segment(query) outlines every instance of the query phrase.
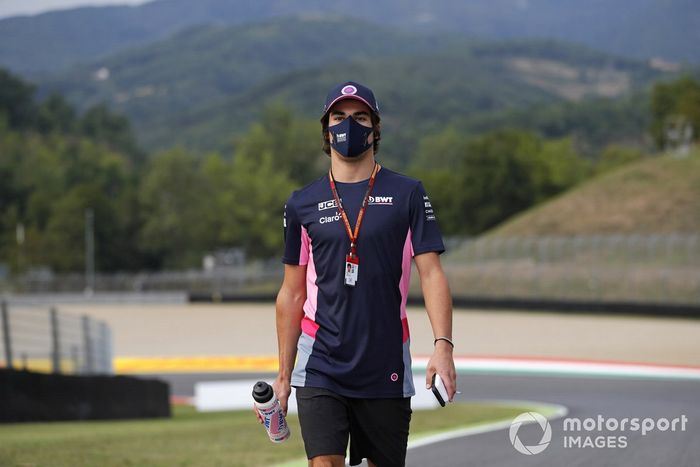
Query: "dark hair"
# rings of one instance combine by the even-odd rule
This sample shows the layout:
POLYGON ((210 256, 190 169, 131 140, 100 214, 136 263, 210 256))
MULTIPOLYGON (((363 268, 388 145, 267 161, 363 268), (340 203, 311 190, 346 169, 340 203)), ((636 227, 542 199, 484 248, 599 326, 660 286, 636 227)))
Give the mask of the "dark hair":
MULTIPOLYGON (((381 140, 381 128, 379 115, 374 112, 370 112, 371 121, 373 130, 373 146, 374 154, 378 153, 380 138, 381 140)), ((325 116, 322 122, 323 150, 329 157, 331 153, 330 139, 328 128, 330 113, 325 116)))

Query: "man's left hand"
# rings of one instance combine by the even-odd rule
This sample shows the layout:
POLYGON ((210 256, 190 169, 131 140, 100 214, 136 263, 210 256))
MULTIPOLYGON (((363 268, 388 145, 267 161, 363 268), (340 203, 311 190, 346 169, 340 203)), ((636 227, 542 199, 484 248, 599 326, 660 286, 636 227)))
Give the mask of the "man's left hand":
POLYGON ((430 389, 433 376, 436 372, 442 379, 448 394, 448 400, 452 402, 457 389, 456 382, 456 372, 454 363, 452 346, 448 342, 440 340, 436 342, 434 351, 428 363, 426 378, 426 389, 430 389))

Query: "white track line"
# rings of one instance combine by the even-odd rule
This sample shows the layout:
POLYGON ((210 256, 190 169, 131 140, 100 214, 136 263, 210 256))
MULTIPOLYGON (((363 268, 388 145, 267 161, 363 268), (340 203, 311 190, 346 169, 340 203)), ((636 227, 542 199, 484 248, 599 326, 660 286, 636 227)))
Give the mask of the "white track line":
MULTIPOLYGON (((470 436, 502 429, 510 427, 513 420, 510 419, 464 428, 452 430, 418 439, 414 441, 409 441, 408 446, 408 450, 432 444, 452 439, 470 436)), ((566 406, 555 404, 551 404, 529 401, 491 401, 503 405, 509 405, 530 407, 535 411, 550 412, 546 417, 549 421, 564 417, 568 414, 569 410, 566 406)))

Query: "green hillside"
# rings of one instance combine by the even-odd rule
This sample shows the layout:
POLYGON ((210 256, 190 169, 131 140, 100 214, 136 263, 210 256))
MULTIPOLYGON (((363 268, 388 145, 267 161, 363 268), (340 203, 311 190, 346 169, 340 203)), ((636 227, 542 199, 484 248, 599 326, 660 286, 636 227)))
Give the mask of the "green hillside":
MULTIPOLYGON (((141 143, 149 149, 161 149, 177 145, 203 150, 227 148, 233 137, 244 131, 266 105, 280 101, 309 119, 317 116, 326 89, 339 81, 353 79, 369 83, 379 96, 385 116, 387 147, 394 146, 391 139, 406 149, 420 134, 440 129, 447 122, 491 116, 514 110, 581 100, 591 97, 618 98, 644 86, 661 74, 642 62, 616 58, 585 48, 548 41, 484 43, 448 34, 409 33, 380 28, 362 21, 345 18, 285 18, 244 26, 208 26, 186 31, 170 39, 121 53, 42 81, 42 90, 58 90, 80 108, 103 101, 129 118, 141 143)), ((406 154, 393 154, 397 160, 406 154)))
POLYGON ((696 147, 687 157, 682 158, 672 155, 651 158, 627 165, 589 180, 578 187, 515 217, 491 231, 486 235, 510 236, 566 235, 612 233, 646 234, 657 233, 700 233, 700 148, 696 147))
POLYGON ((349 79, 369 84, 379 97, 383 115, 385 148, 400 140, 405 146, 422 133, 436 130, 451 119, 481 111, 497 111, 559 100, 555 96, 519 81, 516 76, 509 75, 500 63, 490 60, 477 60, 459 51, 444 54, 418 55, 402 58, 383 58, 359 60, 346 64, 336 64, 285 74, 268 80, 239 95, 235 95, 225 100, 178 114, 162 114, 152 123, 143 122, 143 128, 136 129, 146 147, 157 148, 169 144, 180 144, 198 149, 225 148, 238 129, 246 127, 257 115, 261 108, 279 101, 306 118, 318 118, 326 91, 334 84, 349 79))
MULTIPOLYGON (((641 58, 663 57, 668 60, 698 62, 700 56, 697 44, 700 40, 700 20, 696 0, 588 0, 584 2, 573 0, 474 0, 470 1, 442 0, 355 0, 350 8, 346 3, 317 0, 259 0, 252 2, 240 0, 162 0, 135 6, 114 6, 99 8, 81 8, 26 17, 19 17, 0 20, 0 64, 22 73, 54 71, 76 63, 85 63, 129 47, 141 46, 193 26, 207 24, 241 24, 294 14, 315 17, 326 15, 347 15, 410 31, 449 32, 490 39, 538 38, 547 37, 582 44, 612 53, 641 58)), ((362 40, 362 35, 373 32, 369 28, 356 35, 356 39, 362 40)))
POLYGON ((55 90, 65 95, 81 109, 103 101, 127 115, 136 126, 162 115, 170 115, 215 104, 224 98, 238 94, 259 83, 292 71, 305 69, 327 63, 346 62, 370 57, 399 56, 408 53, 418 53, 466 41, 447 35, 438 36, 409 34, 380 28, 363 21, 334 18, 281 18, 262 23, 255 23, 238 26, 209 25, 187 30, 167 39, 129 50, 43 78, 40 82, 43 89, 55 90), (369 32, 358 36, 357 31, 365 29, 369 32))

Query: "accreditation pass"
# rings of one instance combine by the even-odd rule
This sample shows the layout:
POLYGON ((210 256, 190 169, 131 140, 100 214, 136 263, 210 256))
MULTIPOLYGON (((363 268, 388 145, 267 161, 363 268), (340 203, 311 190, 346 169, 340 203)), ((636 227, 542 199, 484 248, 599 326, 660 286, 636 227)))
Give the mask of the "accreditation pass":
POLYGON ((357 281, 359 268, 359 258, 356 256, 346 255, 345 272, 345 284, 349 286, 355 286, 357 281))

